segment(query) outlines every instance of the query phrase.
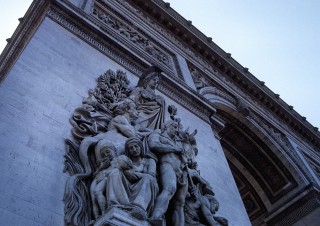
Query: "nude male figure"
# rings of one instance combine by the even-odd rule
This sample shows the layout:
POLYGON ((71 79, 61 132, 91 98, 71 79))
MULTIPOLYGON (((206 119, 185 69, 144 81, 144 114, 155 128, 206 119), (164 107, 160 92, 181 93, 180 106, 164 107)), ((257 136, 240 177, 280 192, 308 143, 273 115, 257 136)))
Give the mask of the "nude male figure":
POLYGON ((159 164, 160 181, 162 186, 162 190, 156 200, 155 208, 152 214, 150 222, 154 225, 161 225, 162 219, 168 208, 170 200, 173 199, 173 225, 184 225, 184 204, 188 186, 186 177, 183 168, 185 167, 182 158, 183 149, 175 143, 175 137, 178 132, 178 123, 175 121, 169 121, 165 123, 161 133, 151 133, 148 139, 148 143, 150 150, 158 156, 159 164))

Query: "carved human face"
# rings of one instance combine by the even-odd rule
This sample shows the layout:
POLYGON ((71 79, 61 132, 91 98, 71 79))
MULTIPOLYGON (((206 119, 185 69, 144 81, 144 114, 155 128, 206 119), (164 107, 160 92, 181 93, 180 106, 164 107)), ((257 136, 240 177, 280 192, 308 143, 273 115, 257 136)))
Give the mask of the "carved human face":
POLYGON ((147 84, 147 88, 149 88, 155 90, 159 84, 159 78, 158 76, 154 76, 152 77, 151 77, 147 84))
POLYGON ((127 146, 127 149, 130 156, 133 157, 137 157, 141 155, 141 150, 140 145, 136 142, 131 142, 133 143, 129 143, 127 146))
POLYGON ((105 158, 109 157, 108 154, 108 150, 105 148, 103 148, 100 153, 101 154, 101 158, 105 158))
POLYGON ((176 136, 178 132, 179 127, 178 124, 179 123, 173 123, 169 125, 166 130, 167 130, 167 134, 172 138, 176 136))
POLYGON ((102 159, 105 158, 109 158, 111 161, 115 156, 115 149, 112 147, 104 147, 103 149, 102 147, 100 154, 102 159))

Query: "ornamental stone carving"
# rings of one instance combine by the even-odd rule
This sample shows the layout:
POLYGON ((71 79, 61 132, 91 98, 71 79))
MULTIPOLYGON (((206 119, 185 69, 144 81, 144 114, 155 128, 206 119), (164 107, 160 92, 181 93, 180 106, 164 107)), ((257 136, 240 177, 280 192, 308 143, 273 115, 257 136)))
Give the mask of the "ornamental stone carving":
POLYGON ((204 87, 208 86, 208 83, 205 78, 204 78, 200 75, 196 69, 192 68, 191 67, 190 72, 192 77, 194 81, 195 87, 196 85, 197 90, 199 90, 204 87))
MULTIPOLYGON (((92 11, 92 15, 100 21, 107 27, 113 31, 119 34, 135 46, 143 50, 148 53, 148 57, 152 57, 166 66, 171 69, 173 68, 172 61, 172 57, 157 46, 148 38, 143 35, 138 31, 134 29, 132 25, 128 25, 105 10, 103 8, 98 2, 94 3, 92 11)), ((101 29, 106 30, 102 26, 101 29)), ((100 3, 103 4, 105 3, 100 3)))
POLYGON ((176 118, 177 110, 175 106, 170 105, 167 112, 165 101, 163 97, 154 93, 161 79, 161 72, 159 68, 152 66, 144 72, 135 88, 131 88, 125 73, 121 71, 113 71, 109 70, 98 78, 98 83, 96 88, 89 90, 89 96, 83 99, 83 105, 75 110, 71 119, 73 139, 66 139, 67 148, 65 159, 65 172, 70 175, 66 183, 64 199, 65 207, 65 225, 178 225, 229 225, 225 218, 216 216, 219 206, 211 186, 205 179, 201 177, 197 167, 196 157, 198 152, 195 136, 198 131, 191 133, 183 128, 181 119, 176 118), (166 113, 170 113, 170 120, 166 120, 166 113))

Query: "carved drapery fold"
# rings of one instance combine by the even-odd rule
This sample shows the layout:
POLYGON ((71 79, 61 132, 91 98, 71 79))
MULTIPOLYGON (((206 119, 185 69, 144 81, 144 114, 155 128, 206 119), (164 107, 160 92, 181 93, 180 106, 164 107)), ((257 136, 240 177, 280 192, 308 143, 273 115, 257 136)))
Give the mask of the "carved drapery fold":
POLYGON ((187 130, 183 130, 182 119, 176 118, 177 110, 173 105, 168 108, 171 120, 165 121, 165 105, 163 97, 155 94, 155 89, 158 87, 162 72, 156 67, 151 67, 141 76, 136 89, 129 88, 129 81, 122 71, 113 72, 109 70, 98 78, 98 84, 96 88, 89 91, 89 96, 84 98, 82 107, 76 109, 72 119, 74 141, 70 139, 66 140, 67 150, 65 157, 65 170, 70 176, 67 180, 64 199, 65 205, 65 221, 67 225, 93 225, 114 224, 119 221, 129 225, 165 225, 190 225, 194 224, 215 225, 228 225, 226 218, 216 216, 220 203, 215 199, 213 189, 207 181, 200 176, 197 166, 196 157, 198 153, 195 136, 197 132, 191 133, 187 130), (119 218, 119 214, 126 215, 125 219, 119 218), (160 124, 153 124, 154 119, 160 124), (201 214, 206 214, 204 219, 201 214))

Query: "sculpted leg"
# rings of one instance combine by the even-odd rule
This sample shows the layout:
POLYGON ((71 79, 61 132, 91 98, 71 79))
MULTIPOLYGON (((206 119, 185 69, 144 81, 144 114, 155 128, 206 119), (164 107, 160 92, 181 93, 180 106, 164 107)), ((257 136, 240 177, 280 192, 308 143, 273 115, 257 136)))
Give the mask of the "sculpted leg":
POLYGON ((160 175, 162 187, 162 190, 159 196, 157 197, 154 211, 151 218, 157 219, 162 218, 163 214, 164 215, 168 208, 169 203, 175 192, 177 188, 176 176, 174 171, 170 164, 166 163, 165 163, 160 166, 160 175))
POLYGON ((95 197, 93 197, 92 200, 93 207, 93 211, 94 219, 97 219, 99 216, 99 210, 97 201, 95 197))
POLYGON ((184 225, 185 220, 184 215, 184 204, 183 204, 179 202, 175 202, 174 207, 173 213, 172 216, 172 221, 174 226, 180 226, 184 225))
POLYGON ((186 199, 188 184, 186 180, 182 187, 178 188, 178 189, 174 197, 174 207, 172 219, 173 223, 174 226, 179 226, 184 225, 185 220, 184 213, 185 197, 186 199))
POLYGON ((97 197, 95 195, 95 191, 94 193, 96 185, 96 180, 92 180, 94 181, 92 182, 90 188, 90 192, 92 203, 94 219, 97 219, 99 215, 99 209, 97 201, 97 197))
POLYGON ((101 210, 102 216, 105 212, 106 208, 106 198, 104 194, 106 186, 107 180, 105 179, 101 181, 97 184, 97 185, 94 192, 98 202, 100 210, 101 210))
POLYGON ((98 203, 101 210, 101 215, 104 215, 106 211, 106 199, 102 193, 99 193, 97 196, 98 203))

